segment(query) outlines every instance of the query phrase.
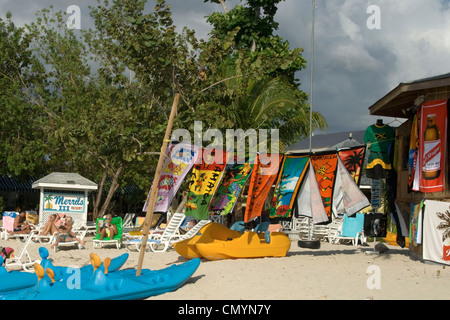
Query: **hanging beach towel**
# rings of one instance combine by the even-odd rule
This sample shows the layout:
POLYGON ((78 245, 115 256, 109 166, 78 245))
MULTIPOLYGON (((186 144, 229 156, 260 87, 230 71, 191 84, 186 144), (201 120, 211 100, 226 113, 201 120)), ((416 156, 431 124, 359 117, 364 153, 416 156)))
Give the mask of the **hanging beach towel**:
POLYGON ((338 158, 338 163, 336 173, 335 184, 333 190, 333 212, 335 215, 342 214, 346 214, 349 216, 351 216, 358 212, 362 209, 369 206, 370 204, 366 196, 364 195, 355 182, 344 165, 340 158, 338 158))
POLYGON ((224 177, 221 182, 214 197, 213 198, 210 205, 210 210, 211 214, 227 215, 232 211, 237 199, 240 195, 245 184, 250 176, 254 164, 246 163, 244 164, 231 164, 226 167, 224 177))
POLYGON ((304 216, 312 218, 314 224, 317 224, 330 221, 329 220, 323 204, 321 196, 315 176, 314 170, 311 164, 308 167, 306 176, 297 197, 297 214, 300 216, 304 216))
POLYGON ((280 169, 280 173, 277 180, 275 192, 272 201, 272 207, 270 213, 271 218, 279 217, 284 218, 290 218, 292 214, 292 209, 301 183, 305 175, 310 160, 308 156, 300 156, 286 155, 284 158, 280 169))
POLYGON ((347 149, 338 151, 339 158, 341 159, 344 165, 358 186, 360 185, 361 177, 361 173, 365 156, 366 146, 358 146, 347 149))
POLYGON ((447 100, 434 100, 426 103, 422 105, 420 118, 419 163, 419 191, 425 193, 438 192, 444 190, 445 161, 447 141, 447 100))
MULTIPOLYGON (((158 192, 154 209, 154 212, 167 212, 172 201, 185 177, 197 160, 199 152, 199 148, 193 145, 182 143, 177 144, 172 144, 168 147, 161 174, 158 185, 158 192)), ((142 211, 147 212, 148 200, 150 197, 151 187, 142 211)))
POLYGON ((271 188, 275 181, 283 158, 283 154, 274 154, 263 156, 257 154, 250 179, 250 183, 248 191, 247 200, 244 216, 244 222, 246 223, 255 218, 261 216, 265 201, 269 193, 271 188))
POLYGON ((226 164, 228 154, 226 151, 213 149, 203 149, 202 156, 202 164, 195 164, 192 170, 192 174, 189 187, 188 198, 185 211, 186 216, 194 217, 199 220, 206 220, 208 217, 208 211, 210 203, 223 176, 226 164))
POLYGON ((318 184, 322 199, 328 218, 331 219, 332 205, 332 200, 334 184, 336 175, 337 163, 338 156, 336 152, 326 153, 311 156, 311 162, 313 167, 315 171, 316 180, 318 184))

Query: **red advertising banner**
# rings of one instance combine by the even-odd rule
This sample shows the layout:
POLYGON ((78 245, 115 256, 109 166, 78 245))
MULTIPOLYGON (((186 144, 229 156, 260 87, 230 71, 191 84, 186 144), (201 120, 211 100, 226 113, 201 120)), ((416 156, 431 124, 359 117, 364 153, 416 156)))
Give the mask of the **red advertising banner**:
POLYGON ((423 104, 421 109, 419 143, 419 191, 426 193, 443 191, 445 182, 444 176, 445 168, 445 161, 447 133, 447 100, 435 100, 423 104))

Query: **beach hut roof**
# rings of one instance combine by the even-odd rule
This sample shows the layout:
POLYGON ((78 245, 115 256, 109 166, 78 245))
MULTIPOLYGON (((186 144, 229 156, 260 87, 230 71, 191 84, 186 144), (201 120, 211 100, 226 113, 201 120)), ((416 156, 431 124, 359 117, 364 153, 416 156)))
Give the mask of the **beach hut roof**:
MULTIPOLYGON (((336 150, 337 149, 362 145, 364 145, 364 139, 365 129, 360 131, 342 132, 338 133, 326 134, 312 136, 312 151, 315 152, 336 150)), ((308 138, 301 140, 294 144, 286 148, 286 151, 292 153, 302 153, 310 151, 309 146, 309 136, 308 138)))
POLYGON ((407 82, 401 83, 395 88, 371 106, 369 108, 370 114, 373 115, 401 118, 409 118, 410 116, 415 110, 414 106, 420 105, 423 99, 447 99, 450 91, 450 73, 440 75, 407 82))
POLYGON ((32 184, 32 188, 62 189, 81 190, 97 190, 97 184, 88 179, 83 177, 77 173, 54 172, 36 181, 32 184))

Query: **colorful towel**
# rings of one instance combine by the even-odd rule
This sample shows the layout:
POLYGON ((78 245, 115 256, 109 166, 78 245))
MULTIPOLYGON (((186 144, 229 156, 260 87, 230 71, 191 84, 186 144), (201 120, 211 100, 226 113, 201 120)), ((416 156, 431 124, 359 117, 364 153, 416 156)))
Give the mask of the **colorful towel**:
POLYGON ((450 203, 448 202, 425 200, 424 205, 423 239, 423 259, 442 264, 450 265, 450 203))
MULTIPOLYGON (((158 192, 153 212, 167 212, 171 203, 186 175, 191 169, 198 157, 199 149, 197 146, 181 143, 179 144, 170 144, 167 150, 165 160, 163 164, 163 170, 160 177, 158 185, 158 192)), ((142 210, 143 212, 147 212, 149 197, 150 199, 151 187, 142 210)))
POLYGON ((415 114, 412 123, 410 139, 409 151, 408 164, 408 187, 413 190, 415 189, 418 190, 418 182, 416 178, 416 172, 417 158, 419 146, 419 134, 418 129, 419 127, 418 114, 415 114))
POLYGON ((255 160, 252 174, 250 180, 249 190, 248 191, 246 207, 244 215, 244 222, 246 223, 255 218, 261 216, 265 201, 277 177, 280 166, 283 159, 283 154, 272 154, 267 157, 263 157, 258 154, 255 160))
POLYGON ((336 174, 335 184, 333 192, 333 212, 335 215, 342 214, 346 214, 350 217, 364 208, 369 206, 370 204, 366 196, 362 192, 344 165, 340 158, 338 158, 338 164, 336 174))
POLYGON ((244 164, 232 164, 227 166, 223 179, 217 190, 217 192, 213 198, 210 205, 210 210, 211 214, 215 214, 226 215, 232 211, 237 199, 240 195, 245 184, 250 176, 254 164, 246 163, 244 164))
POLYGON ((347 149, 338 151, 339 158, 341 159, 347 170, 350 174, 358 186, 360 185, 361 172, 365 156, 366 146, 357 146, 347 149))
POLYGON ((308 166, 310 160, 308 156, 298 156, 286 155, 283 160, 280 170, 281 173, 278 177, 275 192, 272 201, 272 207, 270 213, 270 217, 273 218, 277 217, 288 218, 292 216, 292 209, 297 196, 298 190, 307 170, 308 166))
POLYGON ((313 223, 316 224, 330 221, 329 220, 327 214, 324 207, 318 185, 316 180, 315 173, 313 167, 309 164, 306 176, 305 175, 305 180, 302 184, 301 188, 297 197, 297 201, 298 215, 308 217, 313 219, 313 223))
POLYGON ((192 171, 191 181, 189 186, 188 199, 186 204, 185 215, 196 218, 198 220, 206 220, 208 217, 208 209, 211 201, 221 180, 225 170, 227 157, 228 153, 226 151, 213 149, 203 149, 202 164, 195 164, 192 171))
POLYGON ((336 151, 331 153, 325 153, 311 156, 311 162, 315 171, 316 178, 322 198, 323 203, 329 219, 331 219, 333 192, 334 185, 336 174, 337 165, 337 161, 338 157, 336 151))
POLYGON ((426 193, 437 192, 444 190, 445 159, 446 155, 447 135, 447 100, 438 100, 425 103, 421 109, 420 126, 419 157, 420 164, 419 167, 419 191, 426 193))

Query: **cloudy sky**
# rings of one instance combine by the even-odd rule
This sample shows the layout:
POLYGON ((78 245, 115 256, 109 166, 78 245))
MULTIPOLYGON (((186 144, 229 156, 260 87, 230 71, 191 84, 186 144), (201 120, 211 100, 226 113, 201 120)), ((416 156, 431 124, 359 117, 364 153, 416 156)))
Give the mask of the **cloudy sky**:
MULTIPOLYGON (((317 0, 315 26, 315 36, 313 109, 323 115, 330 125, 325 133, 331 133, 356 130, 364 130, 376 121, 378 117, 370 116, 368 108, 400 83, 442 74, 450 72, 450 19, 449 0, 317 0), (367 12, 369 7, 374 5, 379 8, 380 20, 372 20, 374 11, 367 12), (368 22, 379 22, 379 29, 369 29, 368 22)), ((276 19, 280 24, 277 33, 290 43, 291 47, 304 47, 304 56, 308 62, 308 68, 299 73, 298 78, 302 81, 301 90, 311 93, 310 77, 312 14, 312 0, 286 0, 280 4, 276 19)), ((7 11, 12 11, 14 20, 18 25, 28 23, 35 19, 35 12, 52 4, 58 10, 66 10, 69 5, 78 5, 81 10, 81 28, 87 28, 92 25, 89 16, 88 5, 96 5, 96 0, 0 0, 0 14, 3 19, 7 11)), ((171 5, 175 24, 180 27, 187 26, 196 31, 198 37, 207 37, 210 29, 204 16, 223 8, 216 4, 206 4, 201 0, 166 0, 171 5)), ((227 0, 230 9, 239 0, 227 0)), ((399 125, 390 118, 384 118, 386 124, 392 121, 392 126, 399 125)), ((153 7, 153 0, 148 0, 149 8, 153 7)))

